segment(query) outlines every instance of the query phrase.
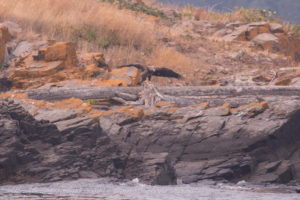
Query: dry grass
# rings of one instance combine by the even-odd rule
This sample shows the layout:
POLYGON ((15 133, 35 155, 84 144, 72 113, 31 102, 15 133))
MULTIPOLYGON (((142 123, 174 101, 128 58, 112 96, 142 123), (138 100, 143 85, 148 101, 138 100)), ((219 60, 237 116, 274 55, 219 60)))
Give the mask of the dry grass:
MULTIPOLYGON (((234 51, 234 47, 226 48, 224 43, 221 44, 204 38, 194 38, 191 34, 192 28, 179 25, 183 22, 179 21, 180 17, 176 17, 176 26, 171 26, 160 18, 126 9, 120 9, 117 5, 111 4, 102 0, 0 0, 0 21, 9 20, 19 23, 23 27, 26 39, 30 38, 34 39, 34 33, 38 33, 48 38, 55 39, 59 41, 72 41, 76 42, 79 49, 83 51, 95 51, 103 53, 109 65, 113 66, 122 64, 137 63, 162 66, 171 68, 187 78, 183 81, 179 81, 180 84, 199 85, 205 80, 216 78, 211 75, 206 74, 216 73, 211 71, 212 66, 221 65, 232 67, 236 66, 240 67, 243 63, 235 63, 226 57, 226 50, 234 51), (166 39, 171 42, 163 42, 166 39)), ((182 17, 183 20, 196 18, 200 20, 204 19, 212 21, 221 21, 225 22, 234 21, 254 21, 262 16, 255 11, 242 9, 236 11, 232 13, 218 13, 199 9, 191 6, 188 6, 179 11, 178 15, 182 17)), ((163 85, 170 85, 165 79, 156 79, 157 83, 163 85)))
MULTIPOLYGON (((82 28, 91 29, 86 31, 86 39, 94 40, 93 31, 95 31, 95 34, 102 33, 104 37, 115 35, 115 37, 120 37, 128 43, 128 44, 136 42, 143 43, 147 45, 155 40, 155 36, 150 33, 155 30, 156 26, 154 22, 150 20, 140 19, 133 14, 124 10, 120 10, 112 5, 100 2, 96 0, 42 0, 9 0, 11 1, 1 0, 0 3, 0 11, 2 19, 13 19, 18 22, 28 29, 32 29, 40 33, 43 33, 53 37, 60 36, 64 39, 73 37, 74 31, 84 31, 77 29, 82 28)), ((85 36, 82 35, 83 39, 85 36)))
POLYGON ((148 49, 153 49, 157 45, 158 35, 163 35, 163 28, 156 23, 157 18, 126 10, 121 10, 117 7, 108 3, 104 3, 97 0, 9 0, 0 0, 0 17, 1 21, 6 20, 12 20, 20 24, 28 32, 34 31, 50 38, 54 38, 58 40, 71 40, 77 43, 78 47, 83 50, 92 51, 100 51, 107 53, 107 57, 112 57, 111 60, 125 60, 123 59, 113 59, 116 56, 124 56, 128 62, 133 60, 137 61, 142 57, 136 54, 148 49))
POLYGON ((168 47, 162 47, 164 48, 157 49, 148 60, 148 64, 156 65, 159 66, 163 66, 171 68, 182 74, 186 74, 190 72, 193 72, 193 68, 197 67, 196 61, 173 49, 168 47), (185 66, 189 66, 188 68, 185 66))

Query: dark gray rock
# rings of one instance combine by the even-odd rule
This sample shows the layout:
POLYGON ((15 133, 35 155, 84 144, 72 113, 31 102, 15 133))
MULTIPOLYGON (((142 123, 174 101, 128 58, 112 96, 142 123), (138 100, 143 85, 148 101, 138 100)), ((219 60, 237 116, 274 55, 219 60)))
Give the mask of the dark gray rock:
MULTIPOLYGON (((12 82, 7 79, 8 78, 3 75, 0 75, 0 93, 3 92, 5 92, 11 89, 12 85, 12 82)), ((0 72, 1 74, 1 70, 0 72)))
POLYGON ((158 159, 161 154, 166 154, 171 167, 175 170, 176 178, 181 179, 183 183, 190 183, 205 179, 225 180, 232 181, 246 180, 255 183, 286 183, 293 180, 299 181, 299 150, 300 144, 299 123, 300 117, 299 100, 286 97, 284 101, 280 98, 275 99, 266 97, 269 101, 269 108, 257 113, 251 117, 247 116, 247 108, 231 114, 227 106, 207 109, 199 114, 199 111, 189 112, 187 121, 184 117, 187 113, 188 108, 180 108, 172 113, 160 109, 150 113, 142 119, 123 126, 118 126, 118 132, 110 128, 118 123, 118 119, 111 118, 109 122, 110 129, 106 129, 107 133, 113 141, 130 149, 129 154, 130 161, 125 167, 124 173, 131 178, 133 174, 145 181, 155 180, 152 175, 146 174, 153 171, 145 157, 149 153, 158 159), (136 162, 140 156, 139 164, 130 164, 136 162), (135 170, 131 171, 134 166, 138 166, 135 170))
POLYGON ((20 106, 12 101, 0 100, 0 183, 11 182, 29 182, 36 181, 40 182, 49 181, 55 181, 67 179, 82 178, 105 176, 120 176, 117 168, 114 167, 113 162, 115 158, 121 159, 123 157, 118 148, 107 136, 105 136, 97 121, 89 118, 77 118, 64 120, 57 123, 59 130, 56 125, 43 120, 38 122, 20 106))
POLYGON ((137 119, 125 114, 115 112, 110 115, 100 117, 100 119, 88 116, 83 116, 81 112, 55 109, 40 109, 35 116, 42 121, 36 120, 17 104, 4 100, 0 100, 0 172, 1 182, 10 181, 16 182, 25 181, 53 181, 82 178, 94 178, 106 176, 129 179, 139 178, 143 182, 151 184, 176 184, 177 179, 184 183, 190 183, 208 179, 237 182, 241 180, 254 183, 277 183, 300 182, 300 122, 300 100, 293 97, 278 97, 266 96, 265 99, 268 103, 268 108, 262 110, 251 117, 247 116, 249 107, 232 111, 228 104, 217 108, 208 108, 201 106, 179 107, 173 106, 151 109, 142 117, 137 119))

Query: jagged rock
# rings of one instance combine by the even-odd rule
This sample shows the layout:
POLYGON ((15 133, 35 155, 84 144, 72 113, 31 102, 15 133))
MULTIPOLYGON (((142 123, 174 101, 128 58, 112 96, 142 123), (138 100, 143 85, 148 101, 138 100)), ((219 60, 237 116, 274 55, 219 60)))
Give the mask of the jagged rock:
POLYGON ((235 108, 228 104, 215 108, 206 103, 178 108, 175 104, 168 102, 160 102, 154 107, 149 108, 128 106, 116 107, 103 113, 89 115, 86 110, 77 109, 73 110, 67 109, 63 106, 59 108, 51 106, 47 108, 31 109, 36 118, 43 121, 37 122, 18 105, 6 102, 0 108, 0 125, 1 131, 6 133, 5 138, 15 137, 14 141, 24 141, 19 149, 20 145, 9 146, 11 140, 2 139, 3 146, 7 146, 7 150, 1 152, 7 159, 12 151, 16 155, 22 155, 26 162, 17 164, 15 160, 3 161, 3 166, 13 166, 4 168, 2 172, 7 174, 2 180, 18 181, 22 179, 28 181, 32 179, 42 181, 52 181, 85 177, 91 177, 114 176, 120 178, 138 178, 142 181, 153 184, 174 184, 178 178, 184 183, 190 183, 205 179, 225 180, 232 181, 244 180, 256 183, 272 182, 277 183, 286 183, 290 181, 300 181, 299 168, 299 126, 300 108, 298 99, 290 96, 278 96, 274 97, 270 94, 262 97, 266 100, 245 105, 239 105, 235 108), (20 132, 19 134, 9 131, 7 127, 13 127, 20 132), (26 153, 29 147, 31 154, 26 153))
POLYGON ((53 124, 46 121, 37 121, 19 105, 11 101, 0 100, 0 141, 1 145, 0 158, 0 182, 4 183, 7 181, 19 182, 42 181, 53 181, 74 178, 85 178, 90 177, 93 173, 93 177, 106 176, 117 176, 118 172, 113 163, 114 158, 124 159, 117 148, 103 132, 96 120, 89 118, 74 118, 70 119, 63 117, 56 119, 61 121, 56 122, 59 129, 53 124))

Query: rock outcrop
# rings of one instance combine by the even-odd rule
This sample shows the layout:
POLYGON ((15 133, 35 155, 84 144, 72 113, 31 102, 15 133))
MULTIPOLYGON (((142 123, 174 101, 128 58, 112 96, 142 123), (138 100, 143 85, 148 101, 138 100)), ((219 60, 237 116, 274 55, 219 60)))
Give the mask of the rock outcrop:
POLYGON ((2 184, 8 181, 18 182, 23 181, 51 181, 81 178, 112 176, 122 179, 140 178, 144 182, 154 184, 176 184, 176 180, 180 180, 184 183, 190 183, 205 179, 236 181, 244 180, 254 183, 287 183, 300 181, 300 169, 299 160, 300 148, 299 137, 300 101, 298 97, 287 96, 280 92, 273 95, 270 89, 269 93, 249 96, 245 95, 213 96, 203 96, 203 103, 181 107, 172 102, 160 101, 155 106, 145 107, 140 105, 134 106, 124 106, 110 102, 84 101, 72 99, 61 102, 47 102, 39 100, 32 100, 15 96, 15 101, 21 103, 33 116, 24 111, 18 104, 1 99, 1 145, 5 150, 1 151, 1 158, 2 174, 7 174, 1 179, 2 184))
POLYGON ((71 179, 83 177, 86 178, 91 178, 99 176, 117 176, 118 172, 114 166, 114 160, 123 158, 118 149, 105 134, 97 121, 91 118, 81 117, 73 119, 68 116, 60 118, 61 114, 56 114, 56 118, 57 124, 55 125, 46 121, 37 121, 19 105, 11 101, 0 100, 0 139, 1 143, 0 164, 0 181, 2 184, 8 181, 16 183, 21 182, 44 181, 53 181, 65 179, 71 179))
POLYGON ((226 41, 252 41, 256 47, 262 50, 267 50, 271 52, 277 53, 281 53, 285 55, 290 57, 298 63, 300 60, 299 54, 300 50, 300 38, 294 34, 286 33, 283 28, 281 24, 262 22, 254 22, 256 23, 244 24, 235 23, 233 24, 229 24, 223 29, 217 31, 214 35, 216 36, 220 36, 226 41))

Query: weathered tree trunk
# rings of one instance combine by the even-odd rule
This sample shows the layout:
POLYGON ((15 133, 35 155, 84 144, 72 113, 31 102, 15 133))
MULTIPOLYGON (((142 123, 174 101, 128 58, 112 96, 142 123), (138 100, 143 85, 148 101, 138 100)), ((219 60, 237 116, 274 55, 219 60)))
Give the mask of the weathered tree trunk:
POLYGON ((26 93, 28 97, 29 98, 39 100, 59 100, 71 98, 73 97, 85 100, 90 99, 103 99, 117 97, 121 98, 127 101, 136 101, 138 98, 138 94, 140 90, 139 88, 115 87, 91 87, 89 88, 66 89, 64 88, 52 88, 47 90, 41 89, 43 90, 30 90, 18 91, 18 93, 26 93))
POLYGON ((175 103, 182 106, 187 105, 196 104, 208 101, 212 102, 214 105, 218 105, 226 101, 227 102, 232 98, 236 99, 234 101, 238 100, 237 104, 258 101, 263 97, 270 96, 300 96, 300 87, 225 87, 201 87, 197 86, 193 87, 162 87, 157 89, 156 87, 150 84, 145 84, 144 87, 101 87, 79 88, 72 89, 58 88, 53 88, 46 90, 40 90, 16 91, 19 93, 26 93, 29 98, 40 100, 59 100, 71 98, 73 97, 85 100, 90 99, 104 99, 119 98, 128 101, 135 102, 139 99, 143 101, 147 106, 151 106, 155 104, 159 101, 167 101, 175 103))

